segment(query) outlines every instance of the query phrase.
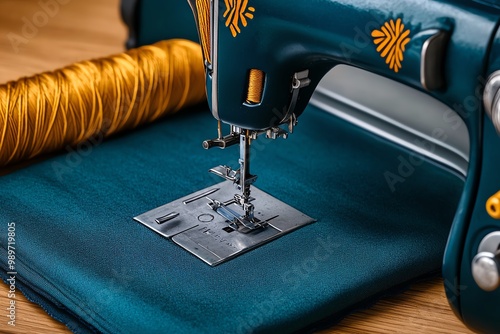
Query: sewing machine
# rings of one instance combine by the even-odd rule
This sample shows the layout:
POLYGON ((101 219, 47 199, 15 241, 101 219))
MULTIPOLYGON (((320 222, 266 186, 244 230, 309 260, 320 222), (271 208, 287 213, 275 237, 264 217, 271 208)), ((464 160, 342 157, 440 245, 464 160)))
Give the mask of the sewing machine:
MULTIPOLYGON (((202 143, 205 149, 222 148, 239 145, 238 170, 222 164, 209 171, 224 179, 223 183, 197 192, 134 218, 143 224, 172 240, 210 265, 217 265, 308 224, 314 223, 314 219, 256 188, 257 176, 250 171, 252 145, 261 135, 271 139, 286 138, 301 129, 298 120, 316 90, 311 103, 328 107, 328 96, 336 96, 336 100, 369 92, 369 88, 398 92, 406 90, 418 91, 417 99, 405 104, 406 93, 402 100, 388 93, 386 100, 379 96, 378 103, 393 111, 391 118, 397 119, 400 108, 415 109, 414 125, 427 119, 437 122, 431 133, 434 146, 413 148, 437 163, 446 165, 466 178, 465 187, 450 234, 444 260, 443 272, 447 294, 454 312, 470 327, 482 332, 494 332, 500 329, 496 305, 500 297, 500 275, 498 253, 500 246, 500 175, 498 171, 500 156, 496 151, 500 144, 500 71, 500 38, 498 30, 500 3, 496 1, 419 1, 391 2, 369 1, 297 1, 227 0, 223 1, 189 0, 197 25, 205 61, 207 94, 210 108, 217 123, 217 136, 202 143), (345 78, 356 75, 365 86, 353 86, 337 95, 343 88, 334 82, 336 74, 345 78), (428 99, 438 103, 427 113, 428 99), (317 89, 318 84, 334 68, 325 83, 317 89), (212 223, 211 227, 198 228, 200 224, 212 223), (224 123, 230 131, 224 135, 224 123)), ((374 125, 352 110, 338 115, 372 131, 374 125)), ((388 174, 386 178, 390 187, 405 181, 402 175, 388 174)), ((395 140, 411 148, 411 140, 395 140)), ((392 139, 390 132, 377 131, 392 139)), ((279 197, 280 188, 273 194, 279 197)))

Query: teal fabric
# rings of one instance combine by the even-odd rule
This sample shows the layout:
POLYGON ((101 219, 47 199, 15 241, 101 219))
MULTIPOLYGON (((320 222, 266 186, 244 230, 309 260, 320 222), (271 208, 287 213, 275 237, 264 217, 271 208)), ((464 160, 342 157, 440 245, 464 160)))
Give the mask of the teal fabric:
POLYGON ((1 265, 5 268, 7 223, 16 222, 17 274, 18 284, 30 298, 39 303, 54 317, 64 322, 77 333, 96 331, 107 333, 207 333, 291 332, 347 309, 389 288, 439 269, 448 233, 464 181, 430 161, 421 164, 391 191, 384 176, 385 171, 396 173, 401 159, 409 159, 409 152, 315 108, 309 107, 301 118, 296 132, 287 140, 260 140, 253 145, 252 170, 260 177, 256 185, 319 221, 215 268, 210 267, 172 243, 132 220, 133 216, 220 181, 206 171, 217 164, 237 165, 238 149, 203 151, 201 141, 215 135, 216 123, 206 109, 172 117, 100 144, 56 157, 0 178, 0 204, 1 265))

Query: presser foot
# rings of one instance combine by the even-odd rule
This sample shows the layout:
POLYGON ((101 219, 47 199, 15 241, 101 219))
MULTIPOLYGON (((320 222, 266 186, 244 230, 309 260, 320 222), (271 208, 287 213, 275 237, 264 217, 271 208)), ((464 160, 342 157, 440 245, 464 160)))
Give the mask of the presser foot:
MULTIPOLYGON (((268 221, 262 221, 255 217, 253 204, 249 203, 246 203, 244 213, 240 214, 231 208, 232 204, 237 204, 241 209, 241 204, 240 206, 237 194, 234 198, 224 203, 219 202, 218 200, 214 200, 208 197, 207 198, 209 201, 208 206, 225 219, 229 227, 238 232, 243 233, 249 233, 259 229, 264 228, 268 225, 268 221)), ((256 199, 252 197, 248 201, 253 201, 256 199)))
POLYGON ((233 181, 226 181, 212 187, 209 187, 140 215, 133 219, 170 240, 211 266, 220 264, 267 243, 308 224, 315 222, 315 220, 257 188, 252 187, 252 196, 249 200, 252 206, 250 215, 245 213, 235 198, 233 181))

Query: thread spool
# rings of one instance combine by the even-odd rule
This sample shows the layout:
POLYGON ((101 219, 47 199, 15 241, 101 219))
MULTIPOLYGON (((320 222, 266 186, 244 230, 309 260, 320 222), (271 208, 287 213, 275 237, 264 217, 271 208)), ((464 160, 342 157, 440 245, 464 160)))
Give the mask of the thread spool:
POLYGON ((81 62, 52 72, 48 72, 10 82, 0 86, 0 167, 36 157, 42 154, 57 151, 69 146, 73 146, 99 134, 105 137, 155 120, 167 114, 175 112, 184 107, 195 105, 205 100, 205 77, 201 50, 198 44, 185 40, 170 40, 132 50, 111 57, 81 62))
POLYGON ((257 104, 261 103, 262 99, 263 92, 264 86, 265 74, 263 71, 256 69, 250 69, 248 77, 248 83, 247 92, 246 103, 253 104, 257 104))
POLYGON ((211 63, 211 31, 210 4, 210 0, 196 0, 196 11, 198 20, 198 24, 200 39, 205 60, 209 63, 211 63))

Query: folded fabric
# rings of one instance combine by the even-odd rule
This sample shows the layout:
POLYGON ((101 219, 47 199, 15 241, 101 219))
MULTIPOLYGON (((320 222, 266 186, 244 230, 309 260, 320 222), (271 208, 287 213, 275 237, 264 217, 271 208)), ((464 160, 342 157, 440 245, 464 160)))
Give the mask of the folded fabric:
POLYGON ((206 171, 220 163, 237 167, 238 149, 203 151, 201 141, 214 136, 215 122, 208 110, 171 117, 128 134, 102 142, 97 140, 74 150, 0 178, 0 260, 3 268, 7 263, 6 242, 8 223, 16 223, 16 265, 18 285, 27 296, 77 333, 97 331, 107 333, 205 333, 292 332, 347 309, 391 287, 439 269, 449 230, 464 182, 453 173, 432 162, 426 161, 414 167, 392 191, 384 175, 388 171, 397 174, 402 160, 408 159, 412 153, 313 107, 309 107, 301 118, 295 133, 286 141, 261 139, 253 144, 252 171, 259 176, 256 186, 316 219, 314 223, 216 267, 210 267, 171 242, 134 221, 132 217, 220 181, 206 171))

